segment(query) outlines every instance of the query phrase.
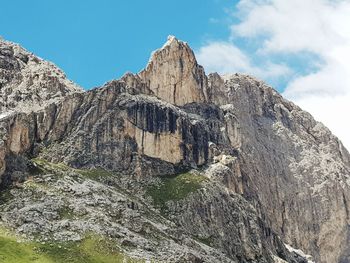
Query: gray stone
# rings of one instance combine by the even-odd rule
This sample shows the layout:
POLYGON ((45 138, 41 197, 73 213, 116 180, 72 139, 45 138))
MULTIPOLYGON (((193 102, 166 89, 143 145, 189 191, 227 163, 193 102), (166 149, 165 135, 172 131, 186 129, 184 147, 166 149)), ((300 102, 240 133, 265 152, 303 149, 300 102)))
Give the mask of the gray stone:
POLYGON ((339 140, 324 126, 264 83, 250 76, 239 74, 221 76, 215 73, 207 77, 187 44, 171 36, 165 46, 154 53, 146 68, 138 74, 127 73, 119 80, 114 80, 99 88, 84 92, 67 80, 62 72, 50 63, 43 61, 14 44, 1 40, 0 51, 0 107, 0 182, 3 189, 14 185, 13 198, 0 205, 1 222, 30 238, 45 233, 41 238, 50 238, 63 241, 78 240, 91 231, 118 240, 129 255, 168 262, 308 262, 310 254, 316 262, 336 263, 349 261, 349 237, 350 156, 339 140), (148 194, 149 187, 161 186, 169 177, 192 169, 192 175, 206 177, 200 188, 181 198, 165 202, 167 215, 148 194), (44 172, 31 161, 32 156, 45 159, 44 172))

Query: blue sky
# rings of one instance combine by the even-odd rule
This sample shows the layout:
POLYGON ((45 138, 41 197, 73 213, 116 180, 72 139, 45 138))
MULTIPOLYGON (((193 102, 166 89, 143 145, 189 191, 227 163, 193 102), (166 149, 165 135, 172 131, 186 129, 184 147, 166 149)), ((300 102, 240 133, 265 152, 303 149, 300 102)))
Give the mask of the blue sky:
POLYGON ((51 1, 44 0, 26 1, 28 0, 1 1, 1 9, 7 12, 1 12, 0 21, 0 35, 7 40, 16 42, 43 58, 52 61, 65 71, 68 77, 85 88, 89 88, 100 85, 109 80, 118 78, 127 71, 137 72, 145 66, 152 51, 162 46, 168 35, 172 34, 190 43, 193 48, 197 48, 208 39, 223 38, 229 34, 229 27, 219 26, 221 22, 212 22, 228 15, 225 10, 233 7, 236 2, 227 0, 178 0, 174 1, 154 0, 132 0, 124 1, 102 0, 89 0, 73 1, 69 0, 51 1))

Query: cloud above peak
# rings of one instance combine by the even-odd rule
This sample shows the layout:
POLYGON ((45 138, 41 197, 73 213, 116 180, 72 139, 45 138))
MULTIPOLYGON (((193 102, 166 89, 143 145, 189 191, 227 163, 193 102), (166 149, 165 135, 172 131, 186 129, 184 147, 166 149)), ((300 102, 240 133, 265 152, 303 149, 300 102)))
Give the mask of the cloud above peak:
POLYGON ((342 140, 346 147, 350 150, 350 127, 342 116, 350 111, 350 0, 295 0, 291 1, 279 0, 242 0, 235 6, 234 15, 239 21, 229 25, 230 34, 225 41, 212 41, 204 45, 197 51, 199 62, 211 71, 216 71, 220 73, 237 72, 243 72, 255 75, 278 87, 279 90, 283 91, 283 95, 314 115, 316 119, 324 123, 342 140), (282 84, 277 80, 281 79, 285 80, 282 84))
POLYGON ((206 66, 206 71, 211 72, 219 72, 223 74, 228 73, 237 72, 253 74, 262 78, 273 78, 291 74, 291 70, 288 66, 281 64, 276 64, 269 61, 266 62, 263 68, 255 66, 248 54, 232 43, 228 42, 223 42, 215 41, 217 42, 212 42, 200 48, 197 53, 197 57, 200 62, 201 63, 206 66))

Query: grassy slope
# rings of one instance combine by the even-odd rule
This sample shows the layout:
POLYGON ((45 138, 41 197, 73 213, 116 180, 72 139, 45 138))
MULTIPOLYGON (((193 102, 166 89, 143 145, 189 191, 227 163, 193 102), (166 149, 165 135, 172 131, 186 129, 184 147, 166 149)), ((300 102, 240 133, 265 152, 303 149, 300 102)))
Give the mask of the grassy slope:
POLYGON ((36 158, 30 160, 36 165, 35 170, 36 173, 42 173, 46 171, 54 172, 59 171, 63 172, 66 171, 71 171, 79 174, 93 180, 97 180, 103 177, 114 176, 116 175, 113 173, 100 168, 94 169, 76 169, 68 166, 63 163, 53 163, 48 161, 44 159, 36 158))
MULTIPOLYGON (((117 245, 103 239, 92 236, 87 238, 80 242, 56 243, 50 243, 44 244, 32 242, 18 243, 13 236, 7 236, 2 233, 0 228, 0 263, 67 263, 110 263, 145 262, 139 260, 131 259, 120 252, 117 245)), ((190 194, 202 188, 202 183, 207 179, 203 176, 191 173, 184 173, 173 176, 161 178, 161 183, 156 185, 149 186, 147 189, 147 194, 152 197, 155 206, 166 212, 167 208, 166 203, 171 200, 176 201, 184 199, 190 194)), ((56 171, 73 171, 93 180, 97 180, 102 178, 111 176, 111 173, 102 169, 95 169, 87 170, 71 168, 61 163, 57 164, 41 159, 33 159, 32 161, 36 164, 35 173, 38 174, 47 171, 55 172, 56 171)), ((63 215, 69 216, 69 211, 62 211, 63 215)), ((6 195, 2 197, 6 200, 6 195)))
POLYGON ((45 243, 45 244, 33 242, 17 242, 15 237, 7 234, 2 230, 0 232, 0 262, 3 263, 112 263, 143 262, 128 257, 121 253, 116 244, 110 241, 94 236, 87 237, 83 241, 79 242, 53 243, 45 243))
POLYGON ((178 201, 184 199, 191 193, 196 191, 202 187, 201 183, 207 179, 203 176, 190 173, 184 173, 175 176, 163 178, 159 185, 154 185, 150 186, 147 190, 147 194, 151 196, 153 200, 155 206, 160 208, 164 211, 166 208, 166 203, 171 200, 178 201))
MULTIPOLYGON (((144 261, 133 259, 123 254, 120 250, 115 242, 107 240, 101 237, 93 236, 86 237, 82 242, 48 242, 44 244, 36 242, 19 242, 15 236, 10 234, 4 229, 0 228, 0 263, 115 263, 144 262, 144 261)), ((98 177, 109 176, 110 173, 101 169, 85 170, 74 169, 62 164, 54 164, 41 159, 32 159, 36 165, 33 169, 33 175, 43 173, 46 171, 56 172, 54 171, 73 171, 92 179, 97 179, 98 177)), ((0 204, 5 202, 11 199, 9 191, 0 193, 0 204)), ((65 218, 71 217, 70 210, 63 210, 61 216, 65 218)))

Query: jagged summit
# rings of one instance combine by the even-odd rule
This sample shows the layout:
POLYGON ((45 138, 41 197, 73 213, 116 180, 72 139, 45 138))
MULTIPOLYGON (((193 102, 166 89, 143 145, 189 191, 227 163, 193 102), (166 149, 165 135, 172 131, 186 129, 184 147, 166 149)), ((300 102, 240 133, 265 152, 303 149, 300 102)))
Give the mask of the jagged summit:
MULTIPOLYGON (((156 60, 157 53, 158 53, 165 49, 175 49, 186 48, 193 56, 189 57, 191 58, 189 59, 196 60, 192 50, 187 43, 178 39, 174 36, 173 35, 169 35, 167 38, 167 40, 163 45, 162 47, 152 52, 148 63, 149 64, 154 60, 156 60)), ((147 64, 146 68, 148 66, 147 64)))
MULTIPOLYGON (((163 49, 167 46, 172 44, 172 42, 179 42, 179 40, 173 35, 169 35, 167 38, 167 40, 164 44, 161 49, 163 49)), ((187 43, 185 42, 184 42, 182 43, 187 43)))
POLYGON ((203 67, 198 64, 193 51, 191 49, 188 44, 177 39, 173 36, 169 36, 167 41, 162 48, 157 50, 152 54, 149 62, 145 69, 138 74, 145 81, 156 96, 168 102, 178 105, 183 105, 192 102, 203 102, 207 101, 207 79, 203 67))

